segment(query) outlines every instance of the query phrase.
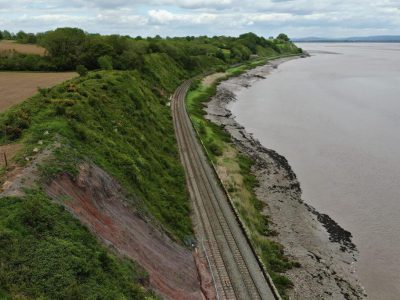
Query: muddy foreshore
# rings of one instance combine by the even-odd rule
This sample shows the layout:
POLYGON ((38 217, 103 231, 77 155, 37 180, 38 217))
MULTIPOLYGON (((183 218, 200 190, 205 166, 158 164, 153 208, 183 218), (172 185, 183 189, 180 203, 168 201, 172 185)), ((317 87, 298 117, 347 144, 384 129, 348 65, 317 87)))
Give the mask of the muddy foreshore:
POLYGON ((259 199, 267 204, 264 213, 270 217, 272 229, 277 232, 276 237, 270 237, 283 245, 288 256, 301 263, 301 267, 288 271, 287 276, 295 283, 290 299, 361 299, 365 297, 365 292, 355 274, 355 263, 359 254, 356 247, 351 240, 351 233, 343 229, 327 215, 320 213, 303 201, 300 184, 286 159, 273 150, 266 148, 240 125, 236 121, 229 109, 229 103, 236 100, 236 92, 241 89, 250 87, 256 80, 261 80, 282 63, 293 58, 274 60, 266 65, 253 69, 238 77, 234 77, 219 84, 216 94, 206 106, 207 118, 213 122, 224 127, 231 135, 235 144, 239 150, 251 156, 255 162, 252 170, 260 182, 260 186, 255 190, 259 199))

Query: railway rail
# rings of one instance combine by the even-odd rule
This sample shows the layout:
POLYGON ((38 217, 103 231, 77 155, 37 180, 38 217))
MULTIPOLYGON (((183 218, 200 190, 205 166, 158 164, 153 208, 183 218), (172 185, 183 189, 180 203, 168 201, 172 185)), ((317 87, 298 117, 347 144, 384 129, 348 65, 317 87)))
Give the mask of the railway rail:
POLYGON ((185 97, 192 81, 187 80, 174 93, 171 104, 174 126, 181 158, 186 173, 187 183, 196 220, 196 232, 198 239, 204 240, 203 245, 206 252, 214 280, 218 299, 278 299, 279 297, 270 285, 253 252, 244 233, 236 219, 234 212, 229 204, 227 196, 220 185, 217 176, 209 163, 208 159, 193 127, 185 107, 185 97))

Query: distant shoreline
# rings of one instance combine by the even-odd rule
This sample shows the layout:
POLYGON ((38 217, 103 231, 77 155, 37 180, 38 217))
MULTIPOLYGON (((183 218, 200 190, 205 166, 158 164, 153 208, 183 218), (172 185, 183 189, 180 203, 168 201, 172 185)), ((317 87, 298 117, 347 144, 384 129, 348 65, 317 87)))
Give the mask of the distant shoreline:
POLYGON ((293 38, 292 41, 296 43, 316 43, 314 42, 323 43, 400 43, 400 35, 384 35, 380 36, 348 37, 341 38, 321 37, 311 37, 297 38, 293 38))
POLYGON ((377 43, 381 44, 388 43, 400 43, 400 41, 355 41, 337 40, 308 40, 304 41, 300 40, 293 40, 294 43, 377 43))

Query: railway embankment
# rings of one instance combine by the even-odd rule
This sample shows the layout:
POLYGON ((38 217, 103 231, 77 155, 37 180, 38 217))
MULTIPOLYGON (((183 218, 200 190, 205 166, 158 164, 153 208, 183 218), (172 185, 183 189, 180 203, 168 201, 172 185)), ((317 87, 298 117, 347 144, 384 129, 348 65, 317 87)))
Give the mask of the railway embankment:
MULTIPOLYGON (((354 273, 354 267, 358 255, 356 247, 351 240, 351 234, 342 228, 328 216, 322 214, 302 201, 300 184, 286 159, 273 150, 265 148, 250 134, 246 132, 245 128, 236 122, 229 109, 229 104, 236 100, 235 93, 243 88, 249 88, 254 81, 263 79, 287 59, 280 59, 227 80, 208 89, 200 85, 193 95, 199 94, 199 90, 203 89, 203 96, 198 109, 206 110, 206 115, 194 114, 195 122, 211 152, 210 156, 216 166, 217 171, 233 200, 244 221, 250 228, 254 228, 256 216, 264 216, 267 222, 259 237, 281 246, 282 260, 294 261, 294 266, 281 269, 283 275, 290 280, 291 289, 284 289, 284 297, 336 299, 340 298, 353 299, 362 299, 365 293, 354 273), (250 218, 245 214, 246 197, 255 197, 260 201, 258 215, 255 211, 250 218), (206 130, 224 131, 212 139, 206 130), (213 154, 213 144, 220 148, 213 154), (229 139, 225 137, 224 132, 229 134, 229 139), (254 183, 246 185, 246 180, 254 183), (206 124, 209 119, 213 125, 206 124), (217 138, 223 136, 224 140, 217 138)), ((259 242, 254 237, 255 247, 269 270, 275 275, 276 266, 268 262, 272 255, 263 249, 257 248, 259 242)), ((194 103, 189 95, 189 105, 194 103)))

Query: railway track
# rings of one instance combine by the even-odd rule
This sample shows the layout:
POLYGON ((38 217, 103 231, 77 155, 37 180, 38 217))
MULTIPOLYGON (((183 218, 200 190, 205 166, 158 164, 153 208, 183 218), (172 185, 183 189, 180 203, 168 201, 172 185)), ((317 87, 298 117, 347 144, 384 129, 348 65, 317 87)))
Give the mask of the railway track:
POLYGON ((222 189, 198 139, 186 110, 185 98, 191 82, 186 80, 175 92, 172 99, 172 112, 176 137, 181 158, 186 173, 187 183, 196 220, 196 233, 198 240, 202 241, 203 246, 209 261, 217 292, 217 298, 222 299, 276 299, 275 293, 271 289, 243 232, 240 227, 230 206, 226 195, 222 189))

